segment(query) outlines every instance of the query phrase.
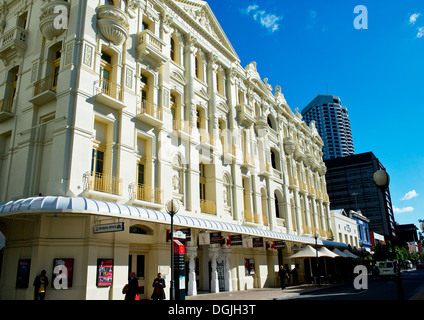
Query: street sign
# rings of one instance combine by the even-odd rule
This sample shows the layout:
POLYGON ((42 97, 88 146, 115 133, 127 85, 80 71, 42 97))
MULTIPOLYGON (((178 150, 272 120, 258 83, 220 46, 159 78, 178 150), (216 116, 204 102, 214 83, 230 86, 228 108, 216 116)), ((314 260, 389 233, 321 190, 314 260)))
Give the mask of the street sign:
POLYGON ((176 231, 175 233, 174 231, 173 237, 179 239, 186 239, 186 234, 181 231, 176 231))
POLYGON ((124 231, 124 222, 120 222, 122 223, 116 223, 99 225, 95 225, 94 228, 94 233, 104 233, 111 232, 124 231))

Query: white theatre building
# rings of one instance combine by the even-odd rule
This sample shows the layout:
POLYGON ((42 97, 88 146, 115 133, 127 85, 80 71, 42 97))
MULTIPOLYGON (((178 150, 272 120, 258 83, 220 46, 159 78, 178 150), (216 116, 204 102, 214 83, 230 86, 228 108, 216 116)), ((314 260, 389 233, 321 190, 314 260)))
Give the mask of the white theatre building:
POLYGON ((298 112, 292 113, 279 86, 273 87, 258 74, 255 61, 242 68, 238 56, 206 2, 195 0, 103 0, 35 1, 9 0, 0 2, 0 229, 6 238, 0 280, 0 299, 33 299, 33 279, 43 268, 51 280, 46 299, 125 299, 121 291, 131 271, 135 271, 143 291, 141 299, 149 299, 152 293, 152 283, 158 272, 162 272, 169 290, 170 270, 170 216, 166 213, 165 204, 170 199, 180 200, 180 208, 175 217, 175 228, 185 233, 186 287, 189 294, 279 286, 278 266, 300 264, 300 281, 304 274, 303 260, 289 258, 296 248, 315 243, 332 247, 345 245, 333 241, 322 151, 323 143, 313 123, 307 126, 298 112), (65 264, 68 271, 68 289, 54 288, 52 279, 56 265, 65 264))

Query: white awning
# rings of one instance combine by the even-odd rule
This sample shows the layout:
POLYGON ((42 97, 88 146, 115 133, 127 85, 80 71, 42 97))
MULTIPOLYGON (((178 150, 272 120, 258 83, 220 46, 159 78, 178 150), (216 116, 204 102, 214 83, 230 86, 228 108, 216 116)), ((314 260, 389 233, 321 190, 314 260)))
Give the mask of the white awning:
MULTIPOLYGON (((50 213, 59 214, 63 213, 84 214, 89 214, 146 221, 151 222, 170 224, 171 220, 170 215, 165 212, 128 205, 85 198, 83 197, 65 197, 48 196, 44 197, 36 197, 11 201, 0 204, 0 218, 19 214, 40 213, 50 213)), ((294 235, 257 228, 204 218, 199 218, 177 213, 174 217, 174 226, 202 229, 255 236, 278 240, 282 240, 307 244, 315 244, 315 239, 313 238, 294 235)), ((344 246, 343 244, 329 241, 324 241, 327 244, 338 246, 344 246)), ((317 239, 317 245, 323 245, 323 240, 317 239)))
POLYGON ((323 256, 318 250, 318 252, 313 248, 309 245, 307 245, 298 252, 289 257, 290 259, 301 258, 314 258, 323 256))
POLYGON ((339 256, 339 255, 331 251, 325 247, 323 247, 318 250, 321 255, 321 256, 325 257, 334 258, 339 256))

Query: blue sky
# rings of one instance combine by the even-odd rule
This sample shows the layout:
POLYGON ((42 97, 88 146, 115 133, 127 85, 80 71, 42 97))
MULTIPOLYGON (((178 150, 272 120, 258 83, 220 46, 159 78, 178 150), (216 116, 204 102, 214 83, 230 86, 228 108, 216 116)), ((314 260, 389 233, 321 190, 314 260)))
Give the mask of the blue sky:
POLYGON ((239 57, 243 67, 255 60, 262 79, 269 78, 268 83, 274 87, 279 84, 293 112, 298 107, 300 111, 318 94, 330 94, 339 96, 349 112, 355 149, 355 153, 372 151, 386 168, 391 178, 390 191, 395 212, 395 220, 402 225, 412 223, 419 226, 418 219, 424 219, 424 132, 424 2, 420 0, 389 1, 351 0, 296 0, 209 0, 208 3, 239 57), (358 19, 365 11, 353 12, 358 4, 367 8, 367 29, 357 29, 354 25, 355 18, 362 24, 366 21, 358 19))

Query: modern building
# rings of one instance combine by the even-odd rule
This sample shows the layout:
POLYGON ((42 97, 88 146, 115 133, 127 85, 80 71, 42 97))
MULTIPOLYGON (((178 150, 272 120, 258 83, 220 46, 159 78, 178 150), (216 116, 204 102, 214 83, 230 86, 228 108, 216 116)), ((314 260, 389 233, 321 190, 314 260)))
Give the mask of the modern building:
POLYGON ((352 155, 354 154, 354 148, 350 122, 347 108, 341 105, 341 101, 339 97, 331 95, 317 95, 301 112, 304 121, 309 125, 314 122, 317 129, 324 142, 323 153, 323 159, 330 159, 352 155))
POLYGON ((19 1, 0 2, 0 203, 0 230, 6 237, 0 283, 0 299, 33 299, 33 278, 44 268, 50 275, 59 276, 58 270, 66 269, 67 291, 52 285, 46 299, 123 299, 122 290, 130 271, 136 272, 142 292, 141 299, 151 298, 153 280, 160 271, 167 280, 166 295, 169 299, 170 261, 170 216, 166 213, 164 204, 171 199, 179 200, 180 208, 174 219, 175 228, 185 232, 186 291, 192 296, 199 290, 240 290, 278 285, 278 265, 304 263, 289 258, 294 245, 315 244, 315 235, 319 245, 346 247, 331 240, 329 221, 330 208, 325 179, 326 168, 322 160, 323 143, 315 127, 302 121, 300 114, 290 109, 279 86, 272 87, 266 80, 262 81, 254 61, 243 68, 238 57, 207 3, 197 0, 19 1))
POLYGON ((357 212, 361 211, 362 215, 369 219, 369 230, 385 236, 389 239, 396 236, 396 229, 389 188, 385 190, 384 194, 376 185, 373 178, 374 173, 378 170, 385 170, 385 168, 372 152, 368 152, 351 156, 327 160, 325 162, 327 169, 326 177, 328 194, 330 198, 330 209, 344 208, 348 212, 352 210, 357 212))

